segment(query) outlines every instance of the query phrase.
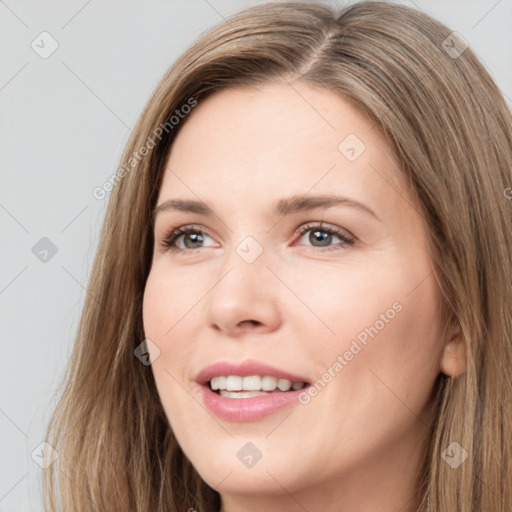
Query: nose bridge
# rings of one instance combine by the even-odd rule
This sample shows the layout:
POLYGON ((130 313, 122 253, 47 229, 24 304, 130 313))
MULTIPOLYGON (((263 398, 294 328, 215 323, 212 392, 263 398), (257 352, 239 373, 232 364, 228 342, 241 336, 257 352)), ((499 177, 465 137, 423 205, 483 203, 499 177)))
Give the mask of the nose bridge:
POLYGON ((222 266, 221 276, 225 276, 218 282, 213 291, 217 290, 217 295, 226 293, 226 299, 230 297, 243 299, 244 296, 251 295, 255 300, 262 283, 268 281, 268 276, 272 274, 267 267, 270 259, 269 249, 263 247, 263 241, 261 242, 251 235, 247 235, 237 244, 233 246, 226 252, 222 266))
POLYGON ((243 322, 250 323, 264 324, 268 327, 274 327, 278 319, 277 295, 272 292, 272 286, 278 285, 274 276, 267 266, 272 258, 268 248, 264 248, 263 243, 251 235, 247 235, 239 243, 226 252, 218 280, 208 295, 207 323, 228 331, 233 329, 243 322))

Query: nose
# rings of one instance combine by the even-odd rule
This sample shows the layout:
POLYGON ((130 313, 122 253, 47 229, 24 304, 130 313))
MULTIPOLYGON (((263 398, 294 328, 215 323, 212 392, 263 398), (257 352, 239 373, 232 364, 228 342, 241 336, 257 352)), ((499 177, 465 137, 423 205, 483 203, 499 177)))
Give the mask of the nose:
POLYGON ((271 332, 279 327, 281 320, 279 307, 280 283, 273 272, 267 266, 269 261, 264 252, 252 263, 246 262, 234 249, 226 258, 218 279, 211 290, 205 298, 207 302, 206 323, 209 327, 231 337, 237 337, 247 332, 271 332))

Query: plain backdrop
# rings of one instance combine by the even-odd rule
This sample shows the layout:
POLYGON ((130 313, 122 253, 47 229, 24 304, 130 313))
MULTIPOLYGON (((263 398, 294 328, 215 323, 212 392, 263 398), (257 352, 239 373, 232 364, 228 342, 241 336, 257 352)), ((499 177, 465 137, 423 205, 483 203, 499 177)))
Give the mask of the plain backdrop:
MULTIPOLYGON (((173 61, 203 32, 237 10, 261 2, 234 0, 137 0, 73 0, 64 1, 0 0, 0 169, 0 219, 2 246, 0 273, 1 350, 0 367, 0 512, 42 512, 41 479, 43 470, 31 456, 44 439, 46 426, 59 393, 58 387, 70 355, 86 291, 87 284, 108 199, 96 200, 91 192, 116 171, 128 136, 152 90, 173 61), (52 55, 44 55, 58 45, 52 55)), ((417 0, 400 2, 425 11, 459 33, 483 61, 511 106, 512 90, 512 0, 489 0, 429 1, 417 0)), ((340 5, 344 2, 325 2, 340 5)))

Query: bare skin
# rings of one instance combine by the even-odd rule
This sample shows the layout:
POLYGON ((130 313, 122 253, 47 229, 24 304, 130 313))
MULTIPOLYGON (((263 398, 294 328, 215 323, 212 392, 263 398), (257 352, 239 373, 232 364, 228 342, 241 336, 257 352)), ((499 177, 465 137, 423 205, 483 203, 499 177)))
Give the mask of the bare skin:
POLYGON ((161 350, 152 365, 159 395, 179 443, 203 479, 221 494, 223 512, 304 512, 414 512, 418 505, 415 475, 419 468, 431 414, 431 393, 438 373, 457 375, 465 370, 465 355, 458 328, 443 329, 440 312, 441 297, 427 249, 427 225, 403 184, 398 163, 385 139, 367 118, 334 93, 299 83, 220 91, 199 104, 186 120, 171 150, 157 204, 176 198, 205 202, 215 215, 169 210, 158 212, 155 225, 155 251, 143 303, 145 335, 161 350), (215 361, 242 362, 247 359, 262 361, 315 382, 330 371, 330 381, 305 404, 297 403, 255 422, 234 422, 217 419, 204 408, 195 378, 199 371, 215 361), (370 209, 343 204, 281 214, 272 211, 281 198, 341 195, 370 209), (162 242, 170 230, 192 224, 202 236, 181 235, 173 244, 183 252, 162 247, 162 242), (236 455, 248 441, 262 453, 261 460, 248 469, 236 455), (253 237, 246 250, 263 252, 249 264, 236 249, 246 237, 253 237), (344 242, 331 228, 337 229, 354 243, 344 242), (304 235, 297 232, 300 226, 314 224, 304 235))

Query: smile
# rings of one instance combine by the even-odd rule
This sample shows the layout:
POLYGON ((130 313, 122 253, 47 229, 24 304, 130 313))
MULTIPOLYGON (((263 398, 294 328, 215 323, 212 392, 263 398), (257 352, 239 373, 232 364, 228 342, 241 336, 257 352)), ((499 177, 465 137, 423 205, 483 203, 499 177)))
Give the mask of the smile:
POLYGON ((246 361, 241 364, 235 364, 220 362, 206 368, 196 377, 196 381, 200 386, 202 400, 207 409, 220 419, 239 422, 256 421, 272 414, 286 406, 299 403, 298 397, 302 390, 311 385, 306 379, 264 364, 253 361, 246 361))

